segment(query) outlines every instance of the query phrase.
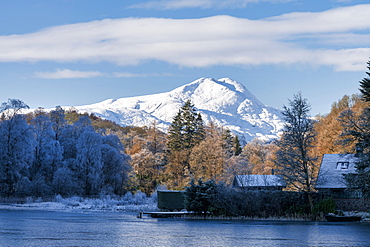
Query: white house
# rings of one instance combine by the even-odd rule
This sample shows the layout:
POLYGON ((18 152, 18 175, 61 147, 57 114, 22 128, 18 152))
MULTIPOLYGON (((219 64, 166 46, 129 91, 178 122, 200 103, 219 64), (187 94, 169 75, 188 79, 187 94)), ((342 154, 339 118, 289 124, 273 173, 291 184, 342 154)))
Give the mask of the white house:
POLYGON ((358 157, 354 154, 325 154, 322 160, 316 185, 316 189, 320 192, 326 192, 331 193, 335 196, 339 196, 344 193, 348 186, 348 182, 344 178, 344 174, 356 174, 356 162, 358 162, 358 157))

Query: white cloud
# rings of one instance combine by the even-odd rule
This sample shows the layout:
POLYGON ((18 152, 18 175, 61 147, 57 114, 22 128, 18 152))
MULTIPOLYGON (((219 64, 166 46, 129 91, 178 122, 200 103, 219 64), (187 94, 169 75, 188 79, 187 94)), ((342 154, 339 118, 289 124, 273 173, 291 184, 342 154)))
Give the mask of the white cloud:
POLYGON ((113 77, 124 78, 142 77, 146 77, 149 75, 143 74, 139 74, 127 72, 114 72, 113 75, 113 77))
POLYGON ((36 73, 36 77, 46 79, 62 79, 81 78, 89 78, 100 77, 104 76, 104 74, 100 72, 96 71, 83 71, 64 69, 57 69, 56 71, 50 72, 38 72, 36 73))
POLYGON ((125 78, 142 77, 146 77, 167 76, 174 76, 173 74, 169 73, 156 73, 146 74, 144 73, 140 74, 128 72, 120 72, 104 73, 97 71, 84 71, 65 69, 56 69, 55 71, 49 72, 36 72, 35 75, 37 78, 48 79, 71 79, 84 78, 107 77, 125 78))
POLYGON ((113 72, 112 75, 113 77, 124 78, 141 77, 161 77, 166 76, 164 77, 171 76, 175 76, 174 74, 170 73, 155 73, 145 74, 141 74, 126 72, 113 72))
POLYGON ((273 3, 278 3, 296 1, 294 0, 159 0, 155 1, 149 1, 142 3, 132 5, 128 8, 147 9, 173 10, 179 9, 190 8, 200 8, 204 9, 217 8, 221 9, 228 8, 244 8, 248 5, 252 3, 266 2, 273 3))
MULTIPOLYGON (((252 20, 227 16, 218 16, 196 19, 129 18, 121 19, 110 19, 53 27, 33 33, 20 35, 0 36, 0 62, 46 61, 65 62, 109 62, 119 65, 135 65, 149 61, 162 61, 180 66, 199 67, 222 65, 298 64, 325 65, 333 66, 337 70, 364 70, 367 61, 370 56, 370 46, 366 39, 370 33, 370 3, 351 7, 339 8, 317 13, 292 13, 266 19, 252 20), (338 40, 338 36, 347 42, 342 45, 338 40), (362 38, 360 43, 356 36, 362 38)), ((60 70, 49 74, 49 78, 55 77, 72 76, 90 77, 101 76, 98 72, 88 72, 60 70)), ((134 74, 121 74, 121 76, 138 76, 134 74)), ((38 74, 47 78, 48 74, 38 74)))

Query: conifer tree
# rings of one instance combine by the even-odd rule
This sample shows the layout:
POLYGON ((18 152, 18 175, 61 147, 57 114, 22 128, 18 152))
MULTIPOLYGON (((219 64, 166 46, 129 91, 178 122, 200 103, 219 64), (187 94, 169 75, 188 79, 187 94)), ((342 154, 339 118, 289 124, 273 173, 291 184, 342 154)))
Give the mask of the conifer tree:
MULTIPOLYGON (((223 130, 222 128, 222 132, 223 146, 222 144, 223 149, 227 152, 229 157, 233 156, 234 155, 233 144, 233 138, 229 129, 223 130)), ((217 129, 215 126, 211 126, 211 128, 213 127, 217 129)))
POLYGON ((179 151, 183 148, 182 135, 182 129, 181 110, 179 110, 179 111, 173 120, 169 130, 169 134, 168 138, 167 147, 170 151, 179 151))
POLYGON ((242 150, 240 142, 238 135, 235 135, 233 139, 233 152, 235 156, 239 156, 237 155, 241 154, 242 150))
POLYGON ((367 72, 366 73, 368 77, 360 81, 360 92, 362 93, 364 101, 370 102, 370 59, 367 63, 368 65, 367 67, 369 71, 367 72))
POLYGON ((170 127, 169 132, 167 146, 168 151, 167 155, 168 159, 168 163, 166 167, 167 173, 171 175, 170 181, 173 187, 181 188, 187 184, 192 172, 189 162, 190 153, 192 148, 205 138, 205 134, 202 117, 197 111, 189 99, 180 109, 178 113, 175 116, 170 127))
POLYGON ((196 113, 196 109, 189 99, 180 109, 176 116, 174 118, 170 127, 168 140, 167 147, 172 151, 177 151, 185 149, 191 149, 202 140, 203 140, 205 135, 204 130, 203 121, 201 115, 196 113))
MULTIPOLYGON (((356 169, 358 174, 355 176, 350 175, 346 177, 348 182, 354 184, 362 190, 364 196, 370 196, 370 106, 369 108, 370 100, 370 72, 365 73, 369 76, 363 79, 360 83, 360 90, 362 94, 362 98, 366 104, 365 108, 359 116, 354 111, 350 110, 346 111, 341 115, 341 119, 343 123, 344 128, 343 135, 347 137, 349 141, 354 141, 356 145, 356 150, 359 151, 359 161, 356 165, 356 169)), ((368 68, 370 70, 370 60, 367 64, 369 65, 368 68)))

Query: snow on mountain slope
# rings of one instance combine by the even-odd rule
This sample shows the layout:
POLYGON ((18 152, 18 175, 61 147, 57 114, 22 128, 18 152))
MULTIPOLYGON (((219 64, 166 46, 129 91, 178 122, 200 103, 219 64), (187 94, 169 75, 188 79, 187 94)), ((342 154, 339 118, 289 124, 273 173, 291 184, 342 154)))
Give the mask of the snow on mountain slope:
POLYGON ((115 99, 111 99, 95 104, 75 107, 80 112, 84 112, 93 113, 103 118, 114 121, 124 126, 149 126, 156 120, 160 128, 167 129, 181 106, 189 99, 200 113, 206 123, 212 121, 217 125, 226 127, 246 141, 249 141, 256 137, 266 140, 275 139, 283 127, 282 115, 280 111, 274 108, 266 106, 262 103, 241 84, 228 78, 216 80, 212 78, 202 78, 193 82, 177 88, 169 92, 157 94, 134 97, 115 99))

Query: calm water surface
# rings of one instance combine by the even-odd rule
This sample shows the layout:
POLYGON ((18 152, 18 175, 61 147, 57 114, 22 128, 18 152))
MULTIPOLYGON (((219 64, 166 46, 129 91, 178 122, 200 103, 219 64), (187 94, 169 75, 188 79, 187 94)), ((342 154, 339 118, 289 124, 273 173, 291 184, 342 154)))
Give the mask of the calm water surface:
POLYGON ((34 211, 22 211, 0 210, 0 246, 174 246, 178 247, 185 246, 370 246, 370 223, 359 222, 355 223, 302 222, 260 221, 231 221, 209 220, 161 219, 144 218, 139 220, 135 214, 119 213, 77 213, 34 211))

